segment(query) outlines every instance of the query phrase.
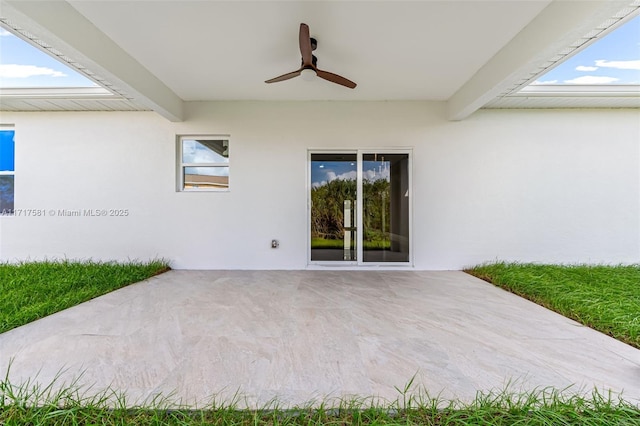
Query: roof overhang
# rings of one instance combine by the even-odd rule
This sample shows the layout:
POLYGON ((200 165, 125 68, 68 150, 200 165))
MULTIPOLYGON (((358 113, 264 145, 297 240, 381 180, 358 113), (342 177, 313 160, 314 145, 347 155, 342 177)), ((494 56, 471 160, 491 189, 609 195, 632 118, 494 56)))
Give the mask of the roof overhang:
MULTIPOLYGON (((152 109, 173 122, 183 120, 184 99, 177 95, 178 89, 159 77, 163 69, 151 67, 151 58, 161 65, 159 56, 147 58, 146 67, 138 56, 131 55, 136 46, 125 38, 116 43, 113 37, 123 35, 114 31, 116 23, 99 19, 100 8, 95 9, 88 2, 55 0, 37 1, 0 0, 0 19, 22 36, 78 70, 108 90, 112 96, 94 91, 79 93, 49 92, 52 98, 60 101, 56 107, 80 108, 85 101, 89 107, 108 109, 118 105, 127 110, 152 109)), ((579 93, 570 90, 553 94, 522 89, 556 61, 593 40, 595 36, 640 7, 640 0, 583 0, 539 0, 545 7, 540 6, 525 25, 505 44, 470 73, 470 77, 446 98, 398 98, 402 100, 436 100, 446 102, 448 119, 460 121, 482 107, 529 107, 542 104, 539 100, 557 98, 580 99, 584 107, 588 99, 599 99, 592 106, 607 106, 605 100, 625 99, 628 105, 636 106, 634 96, 621 95, 614 90, 605 95, 596 91, 579 93)), ((32 102, 37 99, 45 100, 46 91, 27 93, 21 101, 16 93, 2 91, 3 109, 12 102, 32 102)), ((336 7, 343 2, 271 2, 278 5, 299 3, 301 7, 317 3, 327 7, 336 7)), ((386 94, 382 96, 357 98, 362 92, 355 92, 354 100, 395 100, 386 94)), ((407 47, 400 38, 387 46, 390 52, 407 47)), ((224 2, 232 13, 238 13, 237 2, 224 2)), ((157 31, 150 17, 145 23, 147 31, 157 31)), ((409 52, 408 58, 426 56, 419 50, 409 52)), ((344 100, 344 92, 335 92, 337 97, 326 100, 344 100)), ((436 75, 446 75, 448 69, 436 70, 436 75)), ((209 84, 219 84, 211 72, 209 84)), ((251 84, 264 84, 252 75, 251 84)), ((369 65, 363 69, 373 73, 377 68, 369 65)), ((386 76, 386 80, 397 81, 396 74, 386 76)), ((377 2, 360 2, 360 8, 377 2)), ((223 100, 240 100, 248 98, 240 96, 223 100)), ((430 81, 425 78, 420 84, 429 85, 430 81)), ((139 8, 142 2, 129 2, 139 8)), ((251 69, 252 67, 238 65, 239 69, 251 69)), ((134 32, 128 32, 128 37, 135 37, 134 32)), ((356 58, 348 58, 357 66, 356 58)), ((184 43, 197 42, 187 38, 184 43)), ((443 6, 452 2, 441 1, 443 6)), ((219 63, 226 63, 221 56, 219 63)), ((243 85, 238 83, 238 91, 243 85)))
POLYGON ((66 1, 9 1, 1 0, 0 5, 2 18, 25 37, 32 41, 40 41, 47 44, 51 54, 77 68, 81 65, 82 71, 95 81, 128 100, 130 104, 141 105, 157 112, 171 121, 181 121, 183 117, 183 101, 162 82, 84 17, 66 1))
POLYGON ((555 63, 554 58, 567 56, 567 51, 574 53, 580 47, 593 40, 594 29, 597 34, 607 29, 617 21, 634 12, 640 5, 638 1, 632 6, 626 1, 555 1, 548 6, 506 46, 492 58, 448 101, 448 117, 452 120, 462 120, 480 108, 489 105, 493 100, 517 92, 547 70, 549 66, 555 63))

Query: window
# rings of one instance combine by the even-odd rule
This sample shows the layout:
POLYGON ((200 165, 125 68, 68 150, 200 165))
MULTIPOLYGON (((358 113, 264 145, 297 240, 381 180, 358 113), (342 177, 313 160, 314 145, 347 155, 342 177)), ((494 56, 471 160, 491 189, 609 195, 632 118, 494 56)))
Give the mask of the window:
POLYGON ((0 129, 0 215, 9 215, 14 213, 14 180, 15 168, 14 164, 15 158, 15 153, 14 130, 6 130, 0 129))
POLYGON ((229 137, 215 136, 179 136, 178 141, 179 167, 178 174, 178 191, 225 191, 229 189, 229 137))

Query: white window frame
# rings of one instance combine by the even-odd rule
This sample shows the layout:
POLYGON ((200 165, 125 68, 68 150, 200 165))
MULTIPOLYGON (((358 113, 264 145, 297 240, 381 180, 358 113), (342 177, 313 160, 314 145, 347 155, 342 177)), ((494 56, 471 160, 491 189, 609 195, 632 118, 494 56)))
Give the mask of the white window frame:
POLYGON ((231 144, 229 135, 213 135, 200 134, 196 135, 177 135, 176 139, 177 151, 177 192, 229 192, 231 185, 231 176, 230 178, 231 163, 230 146, 231 144), (187 163, 183 162, 183 140, 201 140, 226 141, 228 154, 227 153, 228 162, 209 162, 187 163), (184 176, 186 167, 225 167, 229 172, 227 187, 207 187, 185 188, 184 176))

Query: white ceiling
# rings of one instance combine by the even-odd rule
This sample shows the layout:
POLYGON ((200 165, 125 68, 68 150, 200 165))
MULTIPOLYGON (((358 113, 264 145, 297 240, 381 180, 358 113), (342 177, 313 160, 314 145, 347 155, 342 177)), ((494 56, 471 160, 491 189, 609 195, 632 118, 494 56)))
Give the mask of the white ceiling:
POLYGON ((422 1, 150 1, 92 1, 80 0, 16 1, 0 0, 2 19, 29 37, 42 41, 105 86, 174 120, 181 120, 181 102, 188 101, 230 100, 424 100, 447 101, 451 118, 460 119, 491 101, 516 83, 532 75, 549 58, 628 5, 629 1, 518 0, 422 1), (263 81, 299 68, 298 30, 301 22, 309 24, 311 35, 318 40, 318 67, 345 76, 359 85, 353 90, 318 79, 308 82, 300 78, 267 85, 263 81))
POLYGON ((128 1, 120 2, 70 1, 75 8, 184 100, 235 100, 239 99, 280 100, 380 100, 413 99, 446 100, 523 27, 545 7, 548 1, 526 2, 515 1, 435 2, 242 2, 158 2, 128 1), (309 24, 311 36, 318 40, 318 67, 342 75, 358 83, 357 89, 351 90, 318 79, 311 85, 300 79, 268 85, 265 80, 299 68, 301 55, 297 44, 300 22, 309 24))

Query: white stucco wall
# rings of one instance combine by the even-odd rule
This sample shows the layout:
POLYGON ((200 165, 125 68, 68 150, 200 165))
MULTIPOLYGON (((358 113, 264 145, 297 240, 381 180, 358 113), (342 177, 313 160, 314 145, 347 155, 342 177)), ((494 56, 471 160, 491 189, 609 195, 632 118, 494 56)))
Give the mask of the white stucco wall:
POLYGON ((482 110, 462 122, 447 122, 442 103, 396 102, 300 102, 282 103, 250 102, 187 103, 185 122, 171 123, 154 113, 122 112, 100 113, 1 113, 0 123, 16 124, 16 208, 45 210, 129 209, 128 217, 102 217, 18 216, 1 218, 0 256, 9 261, 46 258, 145 259, 161 256, 170 260, 174 268, 215 269, 301 269, 307 266, 307 149, 312 148, 412 147, 413 151, 413 242, 416 269, 457 269, 484 261, 503 260, 567 263, 640 263, 640 113, 636 110, 482 110), (176 193, 176 134, 227 134, 231 136, 231 191, 226 193, 176 193), (272 238, 280 239, 280 249, 270 249, 272 238))

